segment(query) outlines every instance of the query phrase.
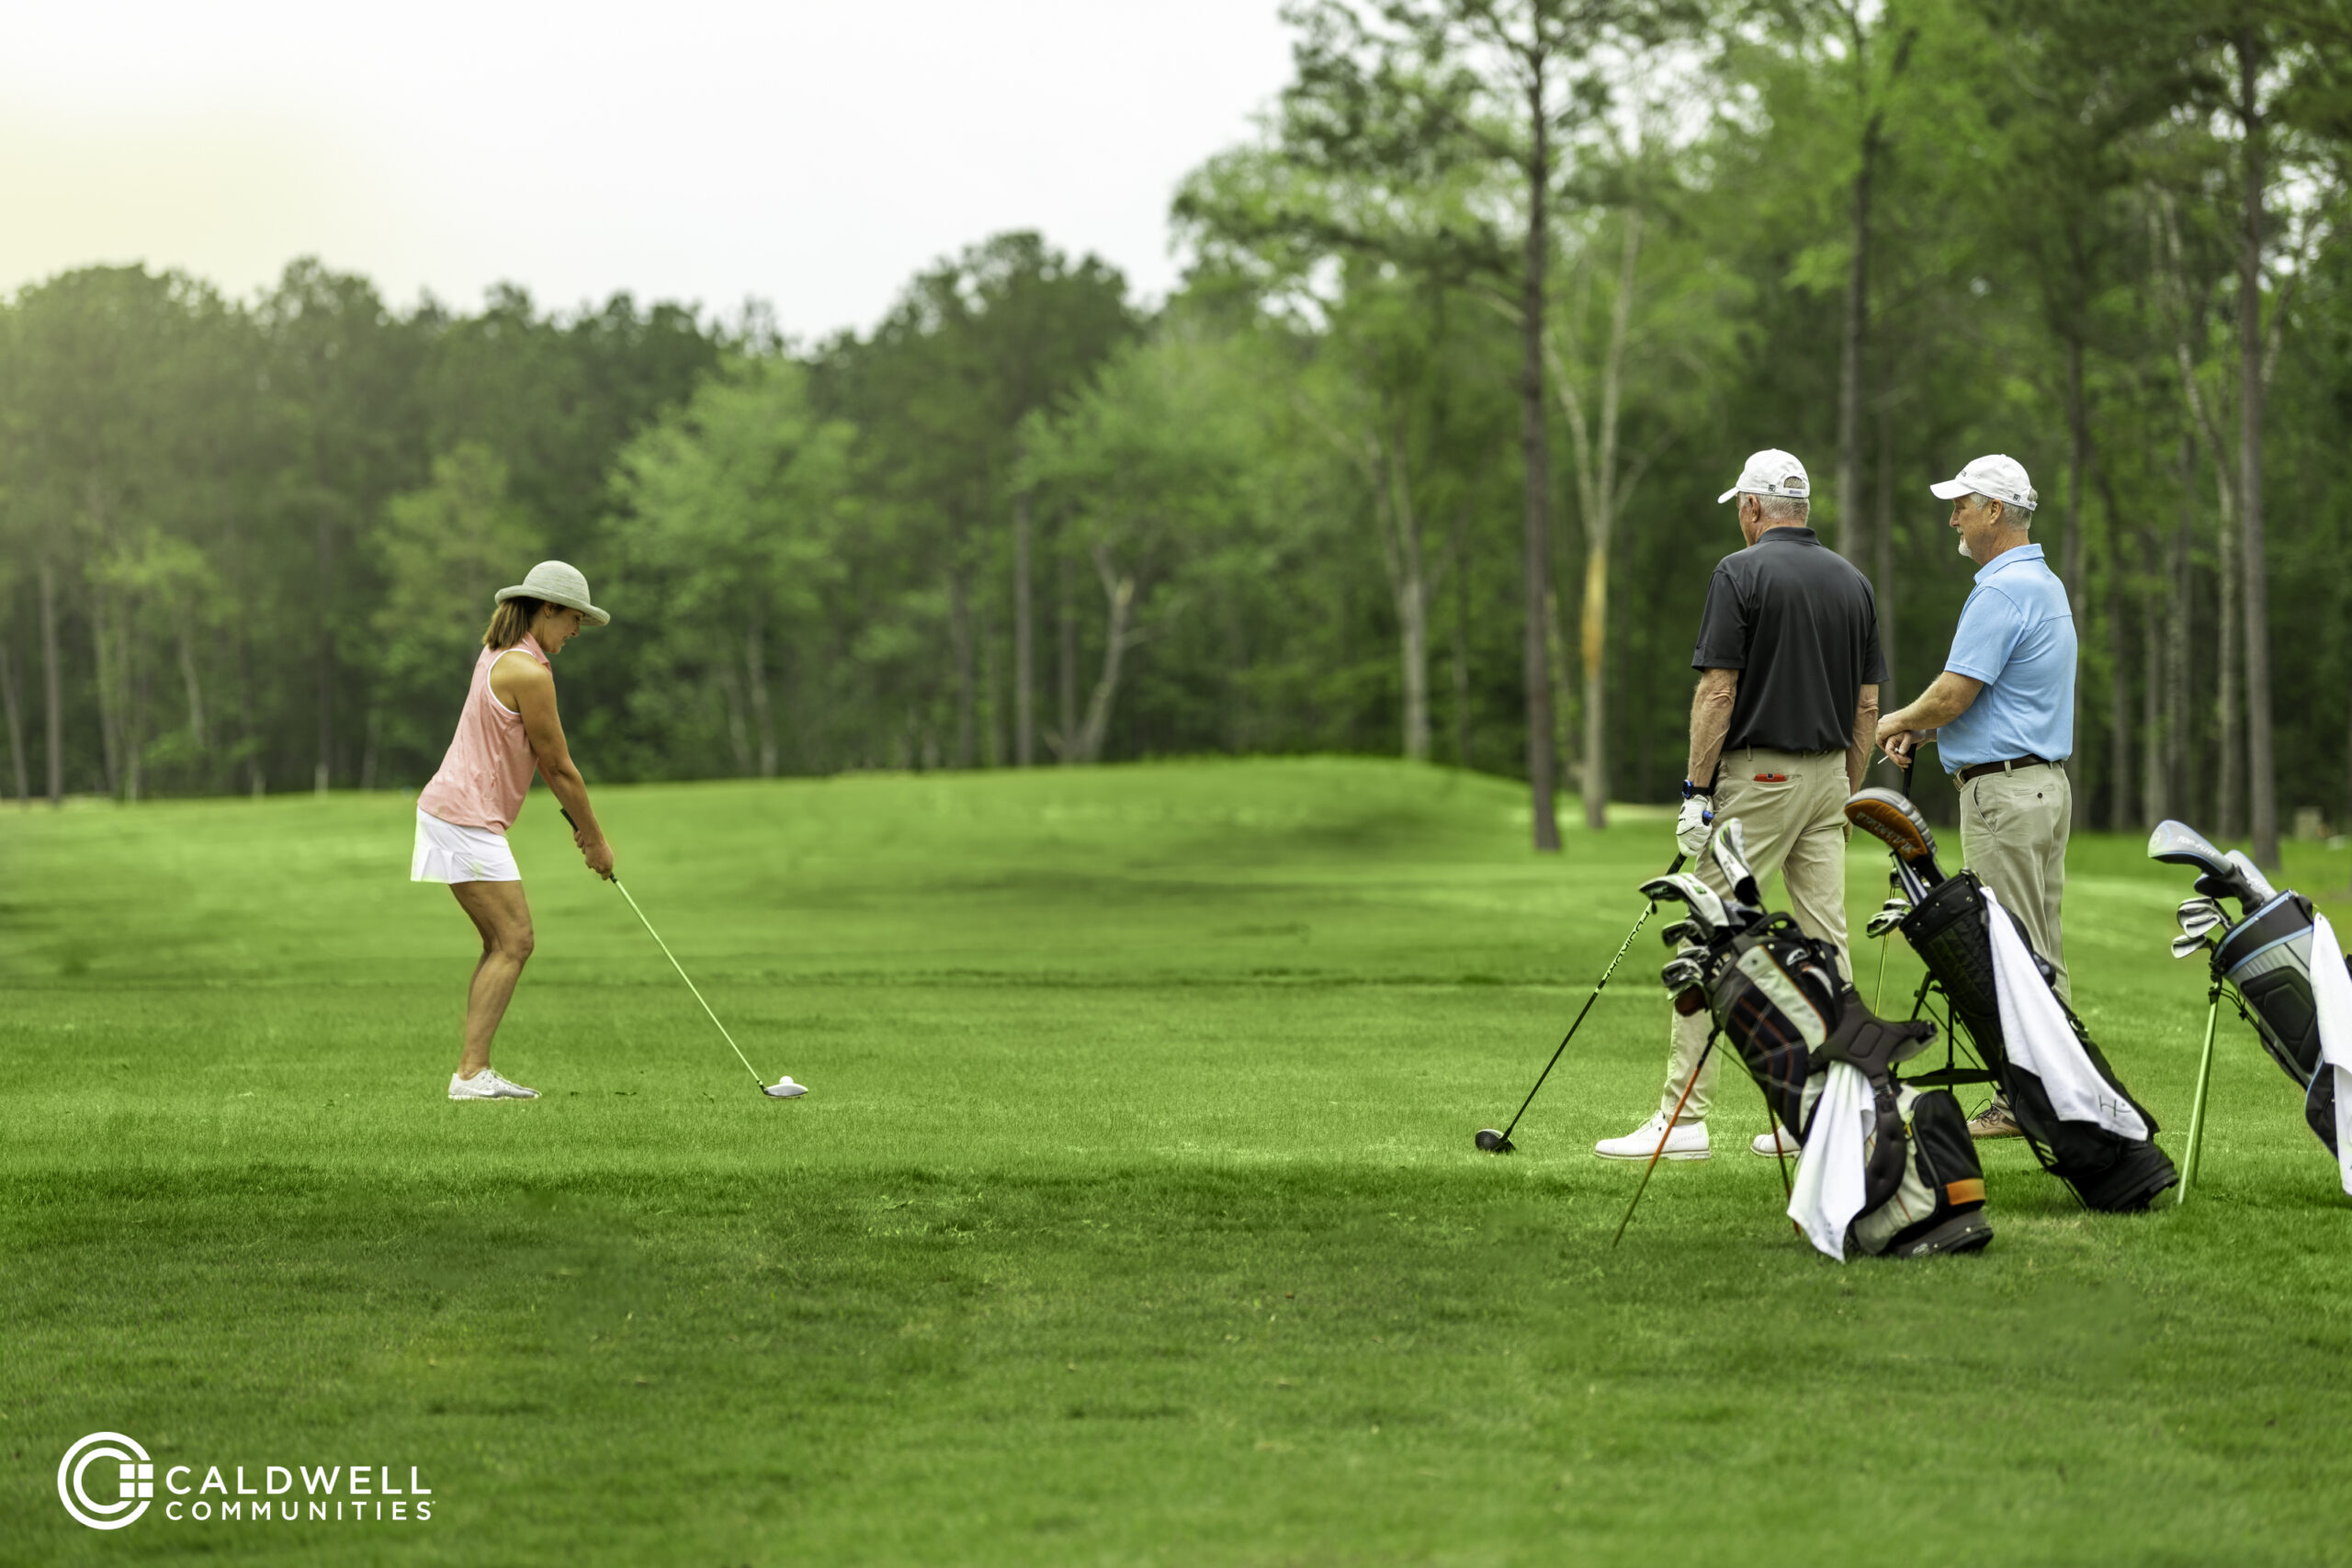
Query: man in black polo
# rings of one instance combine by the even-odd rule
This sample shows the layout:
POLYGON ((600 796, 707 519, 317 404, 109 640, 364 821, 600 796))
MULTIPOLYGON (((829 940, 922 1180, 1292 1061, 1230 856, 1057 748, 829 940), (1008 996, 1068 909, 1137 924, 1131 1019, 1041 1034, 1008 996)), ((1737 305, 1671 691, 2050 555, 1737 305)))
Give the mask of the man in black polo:
MULTIPOLYGON (((1714 569, 1691 666, 1701 672, 1690 715, 1689 764, 1677 843, 1711 887, 1729 891, 1704 850, 1713 820, 1741 819, 1747 858, 1759 879, 1781 874, 1792 913, 1805 933, 1837 944, 1846 974, 1845 802, 1860 782, 1874 743, 1879 686, 1886 680, 1871 586, 1860 571, 1822 544, 1807 525, 1809 485, 1803 465, 1785 451, 1767 450, 1751 456, 1738 481, 1718 502, 1738 498, 1738 522, 1748 547, 1723 559, 1714 569)), ((1595 1145, 1602 1158, 1648 1159, 1664 1135, 1666 1158, 1704 1159, 1712 1153, 1706 1124, 1716 1066, 1712 1056, 1698 1069, 1710 1024, 1704 1013, 1674 1017, 1668 1076, 1657 1113, 1635 1133, 1595 1145), (1699 1075, 1671 1131, 1667 1124, 1695 1068, 1699 1075)), ((1794 1137, 1778 1128, 1757 1136, 1749 1145, 1755 1154, 1796 1153, 1794 1137)))

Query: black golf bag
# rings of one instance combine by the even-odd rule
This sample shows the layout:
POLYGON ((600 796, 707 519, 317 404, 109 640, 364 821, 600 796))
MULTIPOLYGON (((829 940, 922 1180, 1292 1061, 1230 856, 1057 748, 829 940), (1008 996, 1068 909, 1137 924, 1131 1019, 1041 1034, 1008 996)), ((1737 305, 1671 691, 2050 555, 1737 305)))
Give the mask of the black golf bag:
POLYGON ((2337 1153, 2335 1074, 2324 1069, 2312 980, 2312 964, 2352 960, 2314 953, 2313 908, 2309 898, 2289 890, 2278 894, 2230 929, 2211 953, 2211 976, 2233 987, 2264 1049, 2304 1092, 2304 1116, 2312 1130, 2332 1155, 2337 1153))
MULTIPOLYGON (((2039 1077, 2011 1058, 2005 1043, 1987 920, 1992 909, 1974 874, 1962 869, 1928 887, 1899 926, 1950 1002, 1953 1020, 1965 1028, 1986 1068, 1995 1074, 2018 1123, 2046 1168, 2073 1187, 2089 1209, 2118 1213, 2143 1210, 2177 1178, 2172 1160, 2152 1141, 2157 1122, 2126 1089, 2076 1015, 2055 994, 2076 1044, 2090 1066, 2115 1094, 2137 1111, 2150 1132, 2150 1138, 2128 1138, 2092 1122, 2062 1120, 2039 1077)), ((2052 976, 2048 964, 2037 953, 2034 959, 2045 983, 2052 976)), ((2029 951, 2032 949, 2014 914, 2005 910, 2029 951)))
POLYGON ((1963 1116, 1949 1090, 1917 1091, 1895 1078, 1892 1067, 1926 1048, 1937 1032, 1929 1022, 1892 1023, 1877 1018, 1839 976, 1836 949, 1804 935, 1787 914, 1776 912, 1713 944, 1702 963, 1701 987, 1719 1033, 1736 1049, 1781 1122, 1803 1139, 1809 1137, 1831 1065, 1844 1062, 1861 1071, 1872 1096, 1875 1123, 1864 1139, 1864 1206, 1847 1229, 1846 1244, 1868 1254, 1907 1258, 1982 1249, 1991 1239, 1982 1172, 1963 1116))

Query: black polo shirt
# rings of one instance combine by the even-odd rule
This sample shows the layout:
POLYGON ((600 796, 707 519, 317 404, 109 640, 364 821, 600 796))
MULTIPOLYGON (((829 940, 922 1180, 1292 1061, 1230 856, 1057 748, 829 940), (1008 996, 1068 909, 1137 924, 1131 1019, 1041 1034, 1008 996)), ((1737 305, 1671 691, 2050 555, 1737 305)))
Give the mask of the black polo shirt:
POLYGON ((1778 526, 1766 531, 1756 544, 1724 558, 1713 570, 1691 667, 1741 672, 1724 749, 1760 748, 1794 752, 1844 751, 1849 745, 1860 685, 1884 683, 1888 678, 1879 637, 1872 585, 1860 570, 1822 544, 1810 527, 1778 526))

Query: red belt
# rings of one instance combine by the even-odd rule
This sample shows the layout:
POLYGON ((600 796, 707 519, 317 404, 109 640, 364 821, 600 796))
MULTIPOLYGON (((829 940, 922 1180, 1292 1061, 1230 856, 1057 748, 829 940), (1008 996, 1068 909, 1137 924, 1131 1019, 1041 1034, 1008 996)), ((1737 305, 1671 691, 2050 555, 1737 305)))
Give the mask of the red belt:
POLYGON ((2038 756, 2029 755, 2021 758, 1984 763, 1962 769, 1956 776, 1959 783, 1964 784, 1983 775, 1996 773, 2004 773, 2032 766, 2056 766, 2060 765, 2038 756))

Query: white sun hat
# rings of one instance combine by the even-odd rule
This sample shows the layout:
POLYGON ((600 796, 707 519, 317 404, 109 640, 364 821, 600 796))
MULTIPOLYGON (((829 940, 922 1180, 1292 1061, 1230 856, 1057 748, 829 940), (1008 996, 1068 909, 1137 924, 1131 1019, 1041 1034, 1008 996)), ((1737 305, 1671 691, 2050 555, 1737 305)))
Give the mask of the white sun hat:
POLYGON ((593 604, 584 575, 567 562, 549 560, 534 565, 522 583, 499 590, 494 599, 501 603, 519 596, 538 599, 581 611, 588 624, 600 626, 609 624, 610 615, 593 604))
POLYGON ((2023 465, 2004 454, 1983 456, 1968 463, 1954 479, 1930 484, 1930 493, 1938 499, 1951 502, 1971 493, 1981 494, 2029 513, 2036 509, 2039 501, 2023 465))
POLYGON ((1809 480, 1803 464, 1790 453, 1778 449, 1767 449, 1751 454, 1736 485, 1718 496, 1718 505, 1742 493, 1787 499, 1807 500, 1810 495, 1809 480))

